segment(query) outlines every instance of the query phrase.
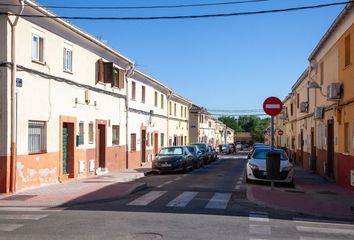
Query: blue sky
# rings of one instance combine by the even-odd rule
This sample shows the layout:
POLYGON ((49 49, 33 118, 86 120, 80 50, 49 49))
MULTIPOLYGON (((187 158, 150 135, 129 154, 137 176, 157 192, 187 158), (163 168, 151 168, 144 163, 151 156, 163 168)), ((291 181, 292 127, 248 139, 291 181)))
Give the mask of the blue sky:
MULTIPOLYGON (((164 83, 196 104, 211 109, 261 109, 264 99, 272 95, 283 99, 289 92, 292 86, 307 66, 307 58, 344 6, 333 7, 293 12, 246 16, 189 20, 126 21, 94 21, 76 20, 71 22, 95 36, 99 36, 124 55, 134 60, 142 71, 164 83)), ((118 17, 145 16, 195 15, 215 13, 225 13, 274 9, 333 2, 337 2, 341 0, 272 0, 267 2, 199 8, 127 10, 85 10, 51 9, 58 14, 65 16, 114 16, 118 17)), ((77 6, 122 6, 165 5, 226 2, 231 0, 133 0, 126 1, 102 0, 98 1, 90 0, 37 0, 44 5, 77 6)))

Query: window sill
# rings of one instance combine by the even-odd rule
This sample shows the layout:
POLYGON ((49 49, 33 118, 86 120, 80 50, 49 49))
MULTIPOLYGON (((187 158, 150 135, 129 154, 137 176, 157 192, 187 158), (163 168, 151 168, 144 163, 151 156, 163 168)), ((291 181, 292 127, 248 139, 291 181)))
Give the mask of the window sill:
POLYGON ((46 62, 42 62, 38 60, 32 59, 32 63, 37 63, 35 64, 44 65, 42 66, 46 65, 46 62))
POLYGON ((28 155, 38 155, 47 154, 47 152, 37 152, 33 153, 28 153, 28 155))
POLYGON ((63 70, 63 72, 73 75, 73 72, 69 70, 63 70))

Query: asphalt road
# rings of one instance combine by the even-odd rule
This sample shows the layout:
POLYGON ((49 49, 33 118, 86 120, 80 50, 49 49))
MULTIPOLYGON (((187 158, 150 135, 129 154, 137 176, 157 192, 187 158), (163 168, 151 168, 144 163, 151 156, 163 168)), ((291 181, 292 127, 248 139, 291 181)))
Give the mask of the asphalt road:
POLYGON ((203 240, 216 239, 295 239, 299 240, 336 239, 354 239, 354 225, 348 223, 318 220, 313 217, 259 206, 248 201, 246 197, 246 187, 244 175, 246 160, 235 156, 225 156, 204 168, 185 174, 166 174, 154 175, 138 180, 147 183, 147 188, 116 201, 91 203, 78 205, 58 210, 22 209, 14 211, 9 209, 0 211, 0 239, 46 240, 51 239, 130 239, 139 240, 178 239, 199 239, 203 240))

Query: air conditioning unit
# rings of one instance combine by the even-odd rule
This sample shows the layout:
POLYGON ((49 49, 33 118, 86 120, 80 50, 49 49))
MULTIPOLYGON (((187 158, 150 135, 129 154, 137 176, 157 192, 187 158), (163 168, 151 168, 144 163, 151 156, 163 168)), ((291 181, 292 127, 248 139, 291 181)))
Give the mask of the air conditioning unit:
POLYGON ((305 102, 301 102, 300 105, 300 111, 301 113, 305 113, 308 112, 308 105, 309 105, 307 101, 305 102))
POLYGON ((324 107, 322 106, 318 107, 316 107, 314 111, 314 118, 315 120, 322 119, 323 119, 324 107))
POLYGON ((341 84, 339 83, 332 83, 327 86, 327 99, 330 100, 339 100, 341 97, 341 84))

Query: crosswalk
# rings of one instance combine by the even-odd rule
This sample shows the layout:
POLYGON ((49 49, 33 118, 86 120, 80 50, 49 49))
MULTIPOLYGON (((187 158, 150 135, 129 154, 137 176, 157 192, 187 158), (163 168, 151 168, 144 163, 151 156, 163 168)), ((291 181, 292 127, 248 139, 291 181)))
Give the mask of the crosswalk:
MULTIPOLYGON (((176 196, 171 200, 170 200, 163 205, 166 207, 172 207, 181 208, 186 207, 192 201, 198 197, 199 192, 193 192, 185 191, 176 196)), ((212 197, 208 201, 204 207, 206 209, 226 209, 228 205, 232 195, 232 193, 214 193, 212 197)), ((168 191, 151 191, 126 204, 129 206, 147 206, 158 200, 160 198, 168 193, 168 191)))
MULTIPOLYGON (((49 214, 42 214, 47 212, 48 211, 43 208, 37 207, 0 207, 0 234, 1 236, 1 232, 12 232, 19 229, 27 224, 31 222, 35 222, 46 218, 49 214)), ((55 211, 60 211, 58 210, 52 210, 55 211)))

